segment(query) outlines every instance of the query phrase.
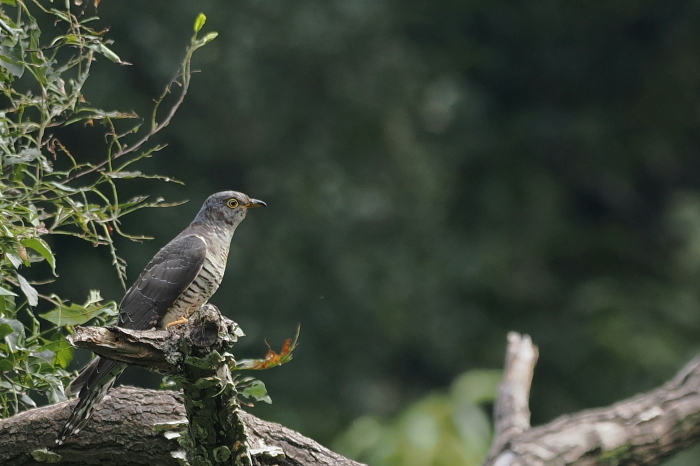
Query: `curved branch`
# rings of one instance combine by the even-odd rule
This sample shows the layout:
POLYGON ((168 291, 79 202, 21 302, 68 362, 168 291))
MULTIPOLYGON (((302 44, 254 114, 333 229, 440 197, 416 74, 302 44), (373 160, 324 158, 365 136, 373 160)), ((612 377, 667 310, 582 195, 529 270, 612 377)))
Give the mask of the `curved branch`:
POLYGON ((547 424, 532 428, 522 423, 525 410, 529 419, 527 400, 534 368, 530 338, 514 334, 509 336, 510 344, 504 378, 496 405, 497 429, 493 446, 485 465, 503 466, 575 465, 612 464, 655 464, 700 440, 700 357, 693 359, 671 380, 659 388, 616 403, 608 407, 588 410, 558 418, 547 424), (508 394, 513 392, 525 395, 524 406, 499 412, 499 407, 508 406, 508 394), (514 429, 502 428, 505 426, 520 426, 514 429), (516 373, 527 367, 525 373, 516 373), (502 414, 506 419, 497 419, 502 414), (514 344, 517 339, 521 344, 514 344))
POLYGON ((529 396, 534 370, 538 356, 538 350, 528 335, 521 335, 511 331, 508 335, 508 343, 503 381, 500 383, 498 395, 494 407, 494 440, 489 455, 489 459, 498 454, 514 436, 530 428, 529 396))
MULTIPOLYGON (((73 437, 69 437, 61 448, 53 448, 55 436, 72 410, 75 400, 30 410, 0 421, 0 464, 10 464, 18 466, 36 464, 49 457, 63 460, 57 464, 84 465, 91 464, 132 466, 155 465, 171 466, 180 465, 185 453, 177 440, 186 416, 181 393, 177 392, 145 389, 122 386, 111 391, 90 421, 89 427, 73 437)), ((250 453, 255 453, 255 464, 289 466, 320 464, 355 466, 361 465, 329 450, 314 441, 276 423, 268 422, 247 413, 240 414, 247 427, 252 448, 250 453), (284 458, 274 455, 275 450, 267 447, 268 455, 255 449, 261 445, 273 446, 284 453, 284 458)))
POLYGON ((54 445, 55 436, 72 410, 73 401, 28 411, 0 421, 0 464, 22 465, 43 462, 59 462, 74 464, 148 465, 221 462, 229 464, 268 465, 302 465, 320 464, 355 465, 359 464, 332 452, 300 434, 277 424, 261 420, 241 410, 235 383, 229 371, 232 356, 227 352, 233 347, 241 333, 236 324, 222 316, 214 305, 206 304, 191 316, 186 324, 163 331, 138 331, 112 327, 77 327, 72 339, 76 345, 93 350, 102 356, 179 377, 184 389, 184 395, 177 392, 148 390, 125 387, 110 391, 85 428, 59 446, 54 445))

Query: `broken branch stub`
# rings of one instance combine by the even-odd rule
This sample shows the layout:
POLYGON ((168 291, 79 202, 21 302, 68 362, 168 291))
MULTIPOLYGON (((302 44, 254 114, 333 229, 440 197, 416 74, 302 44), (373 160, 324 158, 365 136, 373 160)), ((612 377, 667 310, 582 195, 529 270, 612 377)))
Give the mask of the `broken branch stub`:
POLYGON ((232 464, 251 465, 252 461, 248 449, 248 441, 245 425, 240 417, 240 407, 235 383, 230 371, 230 365, 235 363, 233 356, 229 353, 242 333, 236 324, 222 316, 214 305, 206 304, 194 314, 183 328, 174 327, 161 331, 137 331, 113 327, 104 328, 96 327, 77 328, 72 340, 75 346, 87 349, 105 357, 177 377, 183 386, 184 402, 188 420, 188 436, 182 440, 188 453, 188 461, 192 464, 203 464, 228 462, 232 464))

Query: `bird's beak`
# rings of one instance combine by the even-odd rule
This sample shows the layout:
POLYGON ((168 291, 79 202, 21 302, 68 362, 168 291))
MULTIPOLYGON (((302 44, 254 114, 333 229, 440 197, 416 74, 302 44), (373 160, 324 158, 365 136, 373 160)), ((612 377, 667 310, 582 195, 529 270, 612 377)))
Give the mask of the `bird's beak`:
POLYGON ((262 207, 266 207, 267 205, 266 203, 260 200, 255 199, 251 199, 249 203, 243 206, 243 207, 247 208, 262 207))

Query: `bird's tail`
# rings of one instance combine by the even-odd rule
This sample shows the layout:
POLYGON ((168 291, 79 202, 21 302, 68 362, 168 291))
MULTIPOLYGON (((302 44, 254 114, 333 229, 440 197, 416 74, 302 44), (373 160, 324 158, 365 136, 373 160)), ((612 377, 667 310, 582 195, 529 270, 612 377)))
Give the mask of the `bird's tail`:
POLYGON ((75 379, 74 378, 65 390, 64 389, 64 394, 68 397, 78 394, 88 379, 92 376, 95 371, 97 366, 102 360, 101 358, 95 357, 88 365, 84 367, 75 379))
POLYGON ((116 380, 126 367, 125 364, 108 359, 98 357, 91 362, 66 389, 65 393, 69 396, 79 391, 79 400, 58 436, 55 442, 59 445, 63 443, 67 437, 77 432, 86 424, 96 407, 114 384, 116 380))

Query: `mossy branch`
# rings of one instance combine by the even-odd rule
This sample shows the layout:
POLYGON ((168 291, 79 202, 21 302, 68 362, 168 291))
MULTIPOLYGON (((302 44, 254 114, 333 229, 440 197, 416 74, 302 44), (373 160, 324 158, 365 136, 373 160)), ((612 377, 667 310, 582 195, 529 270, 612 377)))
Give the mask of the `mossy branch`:
MULTIPOLYGON (((229 464, 250 466, 273 461, 277 464, 297 464, 284 459, 290 450, 277 438, 267 443, 254 434, 251 438, 251 429, 259 429, 260 424, 256 421, 256 427, 251 427, 246 414, 240 409, 238 386, 232 372, 238 369, 230 352, 242 333, 237 324, 222 316, 214 305, 207 304, 194 314, 186 324, 161 331, 136 331, 113 327, 79 327, 71 339, 75 346, 88 349, 102 356, 176 377, 183 387, 183 400, 187 421, 187 430, 170 434, 178 437, 190 465, 229 464)), ((338 456, 329 464, 356 464, 338 456)), ((74 441, 81 441, 82 431, 74 441)), ((310 448, 317 449, 316 445, 310 442, 310 448)), ((323 449, 324 455, 334 454, 323 449)))

